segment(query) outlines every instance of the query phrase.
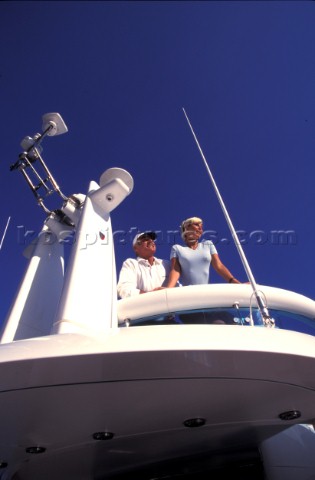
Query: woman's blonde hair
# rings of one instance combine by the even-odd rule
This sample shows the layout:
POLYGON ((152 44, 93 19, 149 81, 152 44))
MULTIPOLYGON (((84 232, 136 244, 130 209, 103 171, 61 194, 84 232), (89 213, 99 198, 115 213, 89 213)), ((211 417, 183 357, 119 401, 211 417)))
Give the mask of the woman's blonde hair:
POLYGON ((203 221, 201 218, 197 217, 190 217, 183 221, 182 222, 180 226, 181 230, 181 236, 184 241, 185 239, 185 237, 186 227, 192 224, 193 223, 203 223, 203 221))

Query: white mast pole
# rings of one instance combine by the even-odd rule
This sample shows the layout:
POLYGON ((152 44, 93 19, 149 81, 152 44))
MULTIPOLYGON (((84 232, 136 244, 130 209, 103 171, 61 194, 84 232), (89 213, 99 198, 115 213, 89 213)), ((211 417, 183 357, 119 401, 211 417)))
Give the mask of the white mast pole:
POLYGON ((240 242, 237 235, 230 217, 225 206, 223 199, 220 193, 202 150, 192 126, 184 108, 183 107, 183 111, 193 136, 202 158, 211 181, 220 204, 224 215, 232 235, 235 244, 239 254, 245 270, 248 279, 252 287, 253 292, 256 298, 258 307, 259 307, 265 326, 274 326, 274 320, 270 316, 267 308, 262 297, 259 293, 256 282, 243 250, 240 242))

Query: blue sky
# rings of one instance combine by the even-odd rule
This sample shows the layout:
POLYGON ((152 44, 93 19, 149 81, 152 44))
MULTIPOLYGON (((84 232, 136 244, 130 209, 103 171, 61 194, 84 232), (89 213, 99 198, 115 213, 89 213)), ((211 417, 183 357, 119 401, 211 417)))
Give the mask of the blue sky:
MULTIPOLYGON (((111 167, 124 168, 132 174, 135 184, 134 192, 112 213, 118 271, 123 260, 133 254, 130 240, 136 230, 154 229, 160 231, 157 256, 168 258, 174 237, 166 232, 177 230, 182 219, 195 215, 203 218, 205 229, 211 231, 221 259, 241 282, 247 280, 207 174, 182 111, 183 106, 189 116, 236 229, 242 231, 243 247, 257 282, 298 292, 314 298, 314 239, 315 65, 315 3, 302 1, 232 2, 164 1, 30 2, 2 1, 0 5, 0 94, 2 129, 0 171, 2 202, 0 213, 0 233, 2 237, 8 216, 11 220, 0 254, 1 282, 1 322, 9 307, 27 263, 22 253, 27 243, 21 239, 21 231, 40 230, 45 214, 37 205, 20 172, 9 172, 9 166, 17 160, 22 138, 41 131, 41 116, 48 112, 60 112, 69 129, 68 134, 45 140, 43 156, 65 195, 85 193, 90 180, 98 180, 103 171, 111 167), (278 231, 292 232, 279 242, 278 231)), ((60 208, 62 202, 55 194, 48 199, 50 208, 60 208)), ((223 281, 212 271, 211 282, 223 281)))

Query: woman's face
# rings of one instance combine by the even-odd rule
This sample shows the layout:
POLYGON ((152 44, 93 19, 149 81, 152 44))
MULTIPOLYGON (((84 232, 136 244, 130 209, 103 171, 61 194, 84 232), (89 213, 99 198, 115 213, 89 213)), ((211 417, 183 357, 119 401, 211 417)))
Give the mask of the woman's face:
POLYGON ((202 222, 192 222, 185 227, 185 239, 189 241, 194 240, 198 240, 201 236, 203 232, 203 226, 202 222))

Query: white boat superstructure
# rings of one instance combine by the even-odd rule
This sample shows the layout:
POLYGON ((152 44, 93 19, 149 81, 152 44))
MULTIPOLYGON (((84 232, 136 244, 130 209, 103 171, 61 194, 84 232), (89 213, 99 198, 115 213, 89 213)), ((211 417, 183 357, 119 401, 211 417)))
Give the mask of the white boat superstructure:
MULTIPOLYGON (((314 449, 315 445, 315 301, 293 292, 260 285, 258 289, 274 322, 274 328, 267 327, 250 285, 206 285, 166 289, 117 301, 115 256, 110 214, 132 191, 133 181, 128 172, 114 167, 106 171, 98 183, 91 181, 87 194, 65 197, 61 210, 48 213, 37 242, 29 251, 29 265, 3 327, 0 349, 0 479, 17 480, 44 479, 51 480, 201 478, 222 478, 224 473, 236 479, 309 480, 315 477, 314 449), (62 240, 72 233, 76 235, 68 265, 64 268, 62 240)), ((39 151, 34 139, 16 169, 28 170, 27 158, 39 151)), ((52 121, 58 134, 59 118, 54 114, 44 116, 45 132, 52 121)), ((41 197, 38 202, 46 208, 41 197)))

